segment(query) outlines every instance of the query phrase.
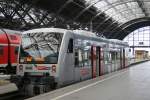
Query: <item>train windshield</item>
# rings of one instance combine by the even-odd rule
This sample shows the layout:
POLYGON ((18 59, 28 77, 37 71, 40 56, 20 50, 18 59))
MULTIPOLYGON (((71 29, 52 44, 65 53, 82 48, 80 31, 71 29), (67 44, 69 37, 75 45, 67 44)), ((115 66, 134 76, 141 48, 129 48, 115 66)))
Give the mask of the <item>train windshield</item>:
POLYGON ((20 63, 24 63, 37 64, 41 63, 44 64, 56 64, 58 60, 59 51, 63 35, 62 33, 46 33, 42 32, 40 33, 32 33, 24 34, 22 37, 22 44, 20 50, 20 63))

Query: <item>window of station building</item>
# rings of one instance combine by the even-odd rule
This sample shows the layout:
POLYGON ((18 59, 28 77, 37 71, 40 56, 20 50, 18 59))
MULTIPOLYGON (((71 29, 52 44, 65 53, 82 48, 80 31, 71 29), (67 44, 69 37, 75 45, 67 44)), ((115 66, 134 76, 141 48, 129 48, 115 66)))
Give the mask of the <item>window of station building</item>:
POLYGON ((147 27, 143 27, 136 30, 131 33, 123 39, 125 42, 128 42, 129 46, 144 46, 145 48, 145 46, 149 47, 150 45, 150 26, 145 26, 147 27))

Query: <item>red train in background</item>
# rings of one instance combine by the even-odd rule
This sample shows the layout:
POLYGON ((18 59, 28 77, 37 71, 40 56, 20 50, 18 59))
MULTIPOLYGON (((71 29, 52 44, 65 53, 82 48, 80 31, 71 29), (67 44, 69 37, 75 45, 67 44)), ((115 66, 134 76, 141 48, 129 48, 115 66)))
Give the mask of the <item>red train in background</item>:
POLYGON ((18 57, 18 53, 19 47, 21 40, 20 33, 22 32, 6 29, 0 29, 0 73, 8 73, 6 74, 15 73, 16 71, 17 61, 18 57))

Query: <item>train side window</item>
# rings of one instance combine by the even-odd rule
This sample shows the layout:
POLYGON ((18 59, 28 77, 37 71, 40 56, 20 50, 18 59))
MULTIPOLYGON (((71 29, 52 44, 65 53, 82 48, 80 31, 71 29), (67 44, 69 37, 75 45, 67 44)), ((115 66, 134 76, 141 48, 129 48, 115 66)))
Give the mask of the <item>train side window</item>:
POLYGON ((70 39, 69 41, 67 53, 73 53, 73 39, 70 39))
POLYGON ((75 51, 75 67, 78 67, 79 65, 78 52, 79 51, 75 51))
POLYGON ((0 46, 0 55, 3 55, 4 49, 3 51, 3 46, 0 46))
POLYGON ((129 52, 131 52, 131 49, 129 49, 129 52))
POLYGON ((15 47, 15 53, 17 56, 19 48, 19 47, 15 47))

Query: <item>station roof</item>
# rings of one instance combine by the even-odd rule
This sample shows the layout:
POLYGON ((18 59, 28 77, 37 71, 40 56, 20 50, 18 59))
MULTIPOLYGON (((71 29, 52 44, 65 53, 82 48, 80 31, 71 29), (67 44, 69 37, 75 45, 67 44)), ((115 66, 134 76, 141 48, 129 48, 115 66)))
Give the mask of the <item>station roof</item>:
POLYGON ((108 38, 111 38, 122 39, 130 33, 136 29, 145 26, 150 25, 150 0, 1 0, 0 3, 0 23, 1 27, 16 29, 25 30, 38 27, 52 27, 72 29, 83 29, 90 30, 95 32, 100 36, 104 36, 108 38))

